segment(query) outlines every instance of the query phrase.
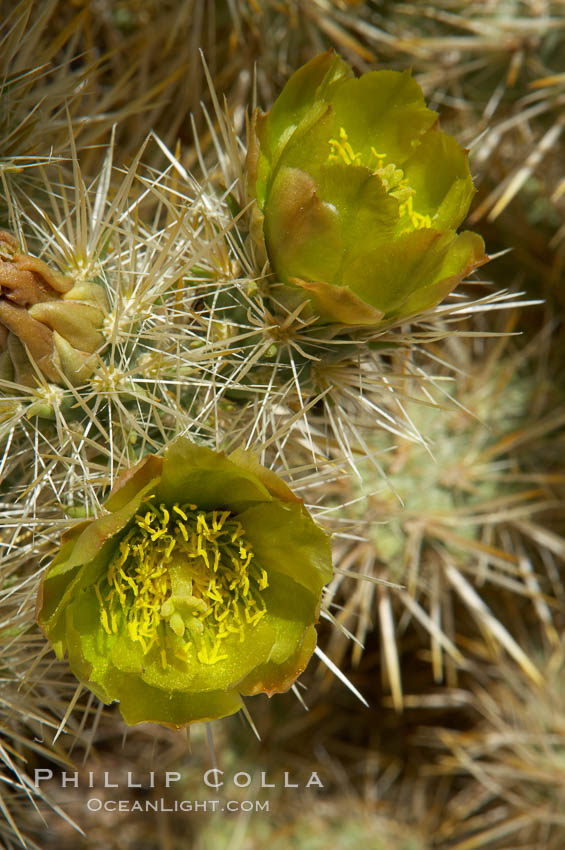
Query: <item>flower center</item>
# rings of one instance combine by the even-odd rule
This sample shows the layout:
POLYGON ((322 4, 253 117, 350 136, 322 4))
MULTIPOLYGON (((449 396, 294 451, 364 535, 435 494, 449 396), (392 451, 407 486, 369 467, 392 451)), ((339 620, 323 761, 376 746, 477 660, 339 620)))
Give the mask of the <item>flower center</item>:
POLYGON ((130 639, 141 644, 146 654, 157 642, 160 646, 162 667, 166 668, 168 651, 185 661, 193 647, 200 663, 213 664, 227 657, 221 650, 224 639, 235 632, 243 642, 245 627, 256 625, 267 610, 260 594, 268 585, 267 573, 254 559, 252 548, 239 521, 228 511, 205 512, 190 504, 167 506, 146 503, 121 541, 105 575, 95 587, 100 605, 100 622, 108 634, 116 634, 125 626, 130 639))
MULTIPOLYGON (((413 206, 414 189, 410 187, 402 169, 398 168, 394 162, 383 164, 388 155, 378 153, 375 148, 371 146, 371 154, 376 160, 376 168, 372 162, 371 167, 374 174, 378 175, 387 193, 400 201, 399 212, 401 219, 406 217, 414 229, 431 228, 431 217, 417 212, 413 206)), ((341 127, 339 133, 339 139, 330 139, 328 143, 330 147, 328 162, 341 162, 347 165, 361 165, 361 153, 355 153, 349 141, 347 132, 341 127)))

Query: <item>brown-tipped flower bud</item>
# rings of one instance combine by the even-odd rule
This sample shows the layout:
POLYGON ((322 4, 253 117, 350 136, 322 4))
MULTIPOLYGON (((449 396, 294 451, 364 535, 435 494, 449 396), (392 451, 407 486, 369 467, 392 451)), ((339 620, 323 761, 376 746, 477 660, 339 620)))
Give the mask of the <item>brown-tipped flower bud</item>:
POLYGON ((91 373, 94 367, 94 354, 105 340, 100 330, 107 310, 106 296, 101 286, 95 283, 79 282, 54 270, 43 260, 18 251, 17 242, 10 233, 0 230, 0 378, 27 386, 36 385, 42 376, 51 383, 64 384, 66 378, 73 386, 82 383, 91 373))

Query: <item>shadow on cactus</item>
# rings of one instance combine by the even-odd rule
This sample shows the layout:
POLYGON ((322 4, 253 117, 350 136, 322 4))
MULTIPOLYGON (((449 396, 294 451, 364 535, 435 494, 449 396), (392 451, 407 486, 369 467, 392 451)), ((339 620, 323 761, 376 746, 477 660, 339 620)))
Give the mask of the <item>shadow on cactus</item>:
POLYGON ((128 724, 151 721, 180 728, 190 722, 221 717, 237 712, 242 706, 241 695, 287 691, 305 668, 316 646, 315 624, 318 618, 322 589, 332 576, 329 537, 315 524, 301 502, 274 473, 261 466, 249 452, 236 451, 229 457, 181 438, 171 445, 163 459, 150 454, 119 478, 105 506, 109 513, 72 528, 44 577, 38 601, 38 620, 60 658, 67 650, 72 671, 106 704, 119 699, 121 712, 128 724))
POLYGON ((437 729, 436 734, 444 753, 439 756, 435 770, 441 775, 457 775, 459 781, 467 781, 467 792, 456 801, 451 800, 442 813, 445 833, 456 843, 454 847, 475 848, 539 847, 545 850, 559 850, 565 845, 565 821, 563 806, 563 789, 565 785, 565 752, 564 748, 565 708, 563 638, 560 644, 551 651, 540 652, 540 647, 527 647, 544 673, 543 686, 533 691, 518 671, 504 664, 497 668, 495 680, 487 688, 474 686, 473 705, 481 719, 477 726, 465 732, 444 728, 437 729))
POLYGON ((486 261, 482 237, 471 232, 455 233, 466 214, 474 192, 466 154, 457 142, 437 128, 437 115, 426 107, 422 91, 409 72, 375 71, 354 79, 351 68, 331 51, 312 60, 292 76, 267 115, 257 110, 251 122, 247 161, 249 196, 257 201, 251 216, 251 233, 259 245, 264 248, 278 279, 306 293, 321 321, 372 326, 388 318, 396 319, 417 314, 439 303, 466 275, 486 261))

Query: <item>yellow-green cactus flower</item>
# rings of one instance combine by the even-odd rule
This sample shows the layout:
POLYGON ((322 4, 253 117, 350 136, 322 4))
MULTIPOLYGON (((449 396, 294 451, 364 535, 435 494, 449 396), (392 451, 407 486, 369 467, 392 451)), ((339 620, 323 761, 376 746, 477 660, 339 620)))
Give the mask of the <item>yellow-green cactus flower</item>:
POLYGON ((37 612, 38 622, 61 659, 67 651, 71 671, 105 703, 119 700, 121 713, 128 724, 149 721, 174 727, 231 714, 242 708, 241 695, 286 692, 306 666, 314 650, 322 589, 332 576, 329 536, 316 525, 302 503, 279 477, 259 464, 252 453, 239 450, 228 456, 180 438, 171 445, 163 458, 150 454, 117 480, 101 517, 77 525, 65 537, 59 553, 48 569, 41 584, 37 612))
POLYGON ((333 51, 318 56, 293 74, 268 113, 256 110, 250 125, 247 167, 249 196, 256 201, 251 223, 252 237, 265 248, 274 272, 283 283, 303 288, 322 321, 335 321, 351 325, 372 325, 384 319, 413 315, 439 303, 465 276, 486 260, 482 237, 472 232, 455 233, 465 217, 474 192, 467 154, 457 141, 437 128, 437 115, 426 107, 422 91, 409 72, 374 71, 355 78, 350 67, 333 51))

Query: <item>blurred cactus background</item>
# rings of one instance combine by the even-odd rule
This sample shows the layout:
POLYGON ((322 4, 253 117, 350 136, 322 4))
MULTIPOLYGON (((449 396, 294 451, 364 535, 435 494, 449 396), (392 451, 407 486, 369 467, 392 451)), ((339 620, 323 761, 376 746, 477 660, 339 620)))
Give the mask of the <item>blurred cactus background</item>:
POLYGON ((565 0, 443 0, 439 4, 354 0, 0 0, 0 844, 8 848, 160 848, 438 850, 561 850, 565 845, 565 398, 563 318, 565 307, 565 0), (239 715, 177 732, 148 723, 127 728, 115 706, 103 706, 56 657, 34 621, 38 585, 66 530, 83 518, 97 516, 117 475, 150 452, 161 454, 179 434, 219 451, 247 448, 285 480, 333 540, 334 576, 324 593, 316 657, 287 694, 249 698, 239 715), (319 326, 297 305, 280 300, 269 269, 251 236, 245 132, 255 105, 268 110, 293 71, 331 47, 357 72, 410 69, 441 124, 466 149, 477 193, 463 227, 481 234, 491 259, 436 306, 368 328, 319 326), (90 771, 99 798, 269 800, 269 812, 88 812, 90 771), (203 786, 202 772, 218 766, 226 781, 220 790, 203 786), (179 774, 171 788, 150 788, 149 772, 179 774), (121 783, 129 770, 141 788, 104 788, 104 773, 121 783), (60 787, 61 770, 80 772, 80 787, 60 787), (34 770, 53 771, 54 779, 34 786, 34 770), (232 784, 238 770, 251 775, 249 788, 232 784), (325 786, 304 787, 315 770, 325 786), (259 789, 262 771, 273 788, 259 789))

